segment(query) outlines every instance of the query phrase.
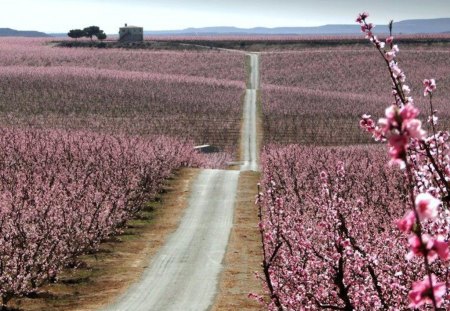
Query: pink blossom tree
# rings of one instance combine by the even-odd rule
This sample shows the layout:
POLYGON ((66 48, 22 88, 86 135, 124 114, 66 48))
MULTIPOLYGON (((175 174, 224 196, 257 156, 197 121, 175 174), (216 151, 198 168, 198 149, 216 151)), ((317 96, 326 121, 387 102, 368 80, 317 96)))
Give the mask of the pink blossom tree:
POLYGON ((122 230, 127 220, 134 216, 145 202, 155 197, 161 189, 164 181, 176 169, 183 166, 197 166, 203 163, 202 157, 194 152, 192 144, 181 143, 174 139, 163 137, 146 138, 123 135, 109 135, 86 132, 70 132, 58 130, 11 129, 0 128, 0 296, 5 306, 12 297, 28 295, 35 292, 45 283, 56 280, 62 268, 77 265, 77 256, 97 250, 101 242, 122 230))
POLYGON ((388 147, 387 157, 376 146, 348 148, 304 148, 292 145, 284 147, 268 146, 261 157, 263 170, 262 189, 257 199, 260 209, 260 230, 263 243, 263 280, 270 299, 267 303, 262 296, 256 299, 265 302, 270 310, 403 310, 409 308, 430 308, 443 311, 449 307, 448 295, 449 223, 450 158, 447 132, 438 130, 437 118, 431 97, 437 86, 434 79, 424 80, 424 95, 429 97, 430 112, 427 120, 428 134, 424 127, 406 81, 406 76, 396 60, 400 50, 392 35, 382 41, 373 34, 374 25, 367 22, 368 14, 364 12, 356 18, 362 30, 378 51, 387 67, 392 87, 393 102, 385 111, 385 115, 376 122, 367 113, 361 117, 360 126, 372 135, 375 140, 386 143, 388 147))

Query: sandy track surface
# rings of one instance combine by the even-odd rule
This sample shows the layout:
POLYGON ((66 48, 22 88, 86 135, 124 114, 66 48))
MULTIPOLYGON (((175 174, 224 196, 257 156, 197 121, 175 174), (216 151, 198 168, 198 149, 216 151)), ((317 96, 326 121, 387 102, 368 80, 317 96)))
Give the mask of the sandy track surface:
POLYGON ((241 147, 243 151, 243 163, 241 166, 241 171, 258 171, 258 166, 257 159, 258 155, 257 144, 257 129, 256 113, 257 91, 259 87, 259 56, 256 54, 250 54, 251 70, 249 81, 249 87, 246 91, 244 107, 244 122, 241 140, 241 147))
POLYGON ((219 275, 222 268, 222 263, 232 223, 239 171, 213 170, 203 170, 195 181, 188 207, 178 229, 168 240, 159 253, 154 257, 150 266, 144 273, 140 281, 133 285, 117 303, 111 306, 107 310, 133 311, 148 310, 206 310, 212 302, 215 295, 219 275))

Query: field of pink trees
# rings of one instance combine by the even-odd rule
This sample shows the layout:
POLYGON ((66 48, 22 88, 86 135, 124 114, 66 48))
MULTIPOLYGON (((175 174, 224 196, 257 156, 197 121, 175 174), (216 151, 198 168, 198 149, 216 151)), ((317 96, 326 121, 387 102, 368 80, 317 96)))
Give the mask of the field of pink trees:
MULTIPOLYGON (((367 52, 361 55, 338 58, 331 53, 329 57, 323 57, 320 67, 307 62, 300 65, 310 69, 297 77, 292 74, 276 74, 278 68, 272 63, 272 76, 266 74, 263 95, 265 118, 271 118, 276 111, 281 111, 278 123, 300 121, 287 116, 301 111, 290 108, 301 98, 310 101, 297 103, 310 113, 310 128, 302 127, 297 128, 311 133, 336 132, 336 136, 321 136, 321 138, 342 138, 334 141, 305 140, 302 132, 290 132, 291 138, 285 138, 285 142, 298 142, 317 146, 287 145, 266 145, 261 156, 262 178, 257 203, 259 207, 260 227, 263 251, 263 271, 260 276, 270 300, 250 293, 270 310, 446 310, 450 307, 449 245, 450 231, 450 136, 448 131, 449 105, 447 97, 441 93, 448 91, 448 58, 439 56, 446 53, 433 50, 420 52, 417 58, 402 57, 403 52, 392 35, 381 41, 373 32, 373 25, 367 21, 368 13, 361 13, 357 19, 365 36, 379 57, 367 52), (358 129, 379 145, 360 144, 356 146, 348 146, 355 142, 352 132, 358 129), (267 94, 286 92, 285 100, 293 99, 285 107, 267 94), (337 118, 352 120, 357 124, 351 128, 340 128, 337 118), (342 144, 335 148, 316 145, 342 144), (346 77, 339 74, 347 71, 353 73, 346 77), (331 69, 328 73, 326 65, 329 60, 331 69), (424 64, 419 65, 416 60, 423 60, 424 64), (284 83, 294 85, 287 88, 284 83)), ((269 132, 266 141, 278 141, 278 137, 269 132)))
MULTIPOLYGON (((450 51, 440 45, 399 47, 395 37, 377 38, 365 12, 356 18, 369 44, 331 48, 319 48, 261 54, 261 93, 265 147, 262 151, 260 192, 257 198, 263 254, 261 280, 269 298, 250 294, 271 310, 450 310, 449 240, 450 236, 450 135, 447 131, 450 125, 450 51)), ((245 80, 244 55, 223 52, 160 52, 116 50, 54 48, 44 40, 1 39, 0 44, 0 225, 0 295, 4 306, 13 297, 34 293, 41 285, 55 280, 64 267, 76 265, 77 256, 97 250, 100 242, 120 231, 127 220, 159 192, 164 181, 175 169, 185 166, 222 166, 231 159, 238 145, 245 80), (193 152, 194 144, 213 144, 223 151, 215 159, 193 152)))
POLYGON ((153 52, 141 51, 57 48, 40 39, 0 39, 0 197, 0 286, 1 306, 6 305, 11 298, 35 293, 41 285, 55 281, 63 268, 76 265, 78 255, 95 252, 101 242, 122 230, 126 222, 161 191, 164 181, 180 167, 224 167, 237 150, 246 73, 244 56, 232 53, 212 52, 153 52), (193 147, 200 144, 213 144, 221 151, 211 156, 197 153, 193 147))
MULTIPOLYGON (((370 141, 360 132, 357 121, 362 114, 369 112, 379 115, 384 111, 383 107, 391 101, 389 94, 390 89, 389 76, 379 60, 379 53, 363 46, 357 46, 352 49, 318 48, 301 51, 263 54, 261 60, 262 95, 265 136, 266 143, 291 143, 337 145, 364 143, 370 141)), ((426 107, 426 101, 419 96, 422 92, 422 78, 433 75, 439 81, 441 86, 436 94, 448 94, 450 90, 450 51, 439 46, 418 49, 414 46, 409 45, 399 53, 398 58, 404 65, 405 70, 411 78, 411 93, 416 99, 416 105, 421 109, 426 107)), ((435 96, 435 107, 442 117, 444 127, 449 125, 450 104, 444 96, 435 96)))
POLYGON ((130 218, 161 190, 163 181, 172 174, 174 169, 184 166, 198 166, 203 164, 203 158, 192 150, 192 145, 163 137, 142 138, 137 136, 96 134, 87 132, 53 130, 13 129, 1 128, 0 134, 0 295, 4 305, 13 297, 33 293, 42 285, 57 278, 61 269, 77 262, 77 256, 96 250, 100 242, 121 230, 126 221, 130 218))
POLYGON ((265 258, 270 265, 271 294, 288 310, 299 310, 303 307, 308 310, 321 310, 326 306, 347 307, 346 302, 351 301, 357 310, 383 310, 382 302, 393 307, 401 307, 407 301, 408 283, 416 277, 418 272, 403 260, 407 241, 396 228, 394 221, 407 211, 407 191, 400 181, 402 175, 385 167, 386 157, 383 151, 376 147, 334 148, 315 148, 293 145, 281 148, 269 147, 263 152, 262 159, 263 174, 262 187, 265 191, 259 199, 265 216, 260 226, 264 231, 265 258))
POLYGON ((209 52, 158 52, 88 49, 53 48, 42 40, 1 39, 0 44, 0 104, 1 118, 4 124, 55 128, 86 129, 146 135, 161 134, 192 141, 196 144, 211 144, 217 146, 230 157, 235 153, 238 143, 245 79, 244 56, 233 53, 209 52))
POLYGON ((13 66, 15 67, 0 67, 0 107, 4 124, 73 129, 89 129, 97 131, 118 132, 133 134, 162 134, 194 141, 197 144, 213 144, 230 153, 234 152, 238 142, 244 82, 208 79, 204 78, 109 70, 71 67, 42 67, 36 68, 13 66))
MULTIPOLYGON (((145 40, 150 41, 173 41, 196 42, 200 41, 203 42, 220 42, 226 41, 249 42, 278 42, 282 44, 288 42, 311 43, 309 42, 320 41, 327 42, 350 41, 359 42, 361 41, 361 37, 357 35, 244 35, 239 34, 235 35, 172 35, 168 36, 160 35, 149 35, 145 36, 145 40)), ((401 40, 437 40, 435 41, 444 40, 450 40, 450 35, 445 33, 441 34, 402 34, 397 36, 401 40)))
POLYGON ((227 53, 215 51, 194 52, 182 51, 154 51, 140 50, 104 49, 53 48, 50 40, 44 39, 0 38, 0 66, 21 66, 44 67, 54 66, 83 67, 127 71, 131 71, 211 78, 225 80, 245 81, 246 75, 244 68, 244 55, 237 53, 227 53))

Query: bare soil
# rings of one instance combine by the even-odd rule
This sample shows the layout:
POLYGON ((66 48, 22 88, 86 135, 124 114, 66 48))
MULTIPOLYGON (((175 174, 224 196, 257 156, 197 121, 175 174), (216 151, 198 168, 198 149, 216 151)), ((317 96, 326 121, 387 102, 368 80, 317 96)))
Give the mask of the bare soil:
POLYGON ((258 212, 257 207, 254 203, 257 192, 257 185, 261 174, 249 171, 240 173, 234 220, 234 225, 231 234, 224 261, 225 267, 220 277, 219 290, 214 304, 211 309, 212 311, 251 310, 265 310, 260 304, 248 297, 249 293, 261 294, 262 290, 261 282, 255 277, 255 272, 262 273, 261 265, 262 257, 261 243, 258 228, 258 212))
POLYGON ((174 177, 168 183, 160 197, 146 206, 136 219, 129 222, 127 227, 122 234, 102 244, 98 253, 80 258, 83 264, 79 269, 68 269, 63 272, 58 283, 46 285, 34 298, 22 298, 13 300, 10 306, 21 310, 46 310, 50 311, 57 310, 95 310, 112 301, 126 290, 131 283, 138 279, 152 257, 161 247, 170 233, 174 232, 178 226, 184 210, 188 203, 190 188, 192 183, 199 171, 198 169, 182 169, 176 173, 174 177))

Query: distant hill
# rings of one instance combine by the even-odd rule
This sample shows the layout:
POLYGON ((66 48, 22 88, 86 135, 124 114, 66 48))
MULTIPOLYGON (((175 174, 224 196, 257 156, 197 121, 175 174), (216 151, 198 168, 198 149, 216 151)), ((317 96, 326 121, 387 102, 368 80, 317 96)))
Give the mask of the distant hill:
MULTIPOLYGON (((145 31, 146 35, 198 35, 202 36, 211 35, 351 35, 360 33, 360 26, 353 24, 351 25, 327 25, 315 27, 284 27, 270 28, 258 27, 254 28, 220 27, 189 28, 182 30, 152 31, 145 31)), ((394 23, 394 34, 425 34, 446 33, 450 32, 450 18, 442 18, 438 19, 427 19, 407 20, 394 23)), ((376 30, 379 33, 388 33, 388 25, 377 25, 376 30)))
POLYGON ((51 37, 47 34, 42 32, 34 31, 22 31, 16 30, 9 28, 0 28, 0 37, 51 37))
MULTIPOLYGON (((270 28, 262 27, 248 28, 226 27, 215 27, 189 28, 181 30, 145 31, 145 35, 179 35, 196 36, 219 35, 349 35, 360 34, 360 27, 355 24, 342 25, 334 24, 314 27, 282 27, 270 28)), ((394 23, 394 34, 437 34, 450 33, 450 18, 441 18, 437 19, 423 19, 407 20, 394 23)), ((8 28, 0 28, 0 36, 44 37, 67 37, 67 33, 54 33, 48 34, 36 31, 20 31, 8 28)), ((376 25, 376 33, 388 33, 388 25, 376 25)))
POLYGON ((399 23, 394 23, 394 29, 396 33, 406 33, 404 34, 415 33, 419 34, 422 33, 437 33, 450 32, 450 18, 442 18, 438 19, 426 19, 408 20, 397 22, 399 23), (413 29, 413 32, 409 31, 413 29))

